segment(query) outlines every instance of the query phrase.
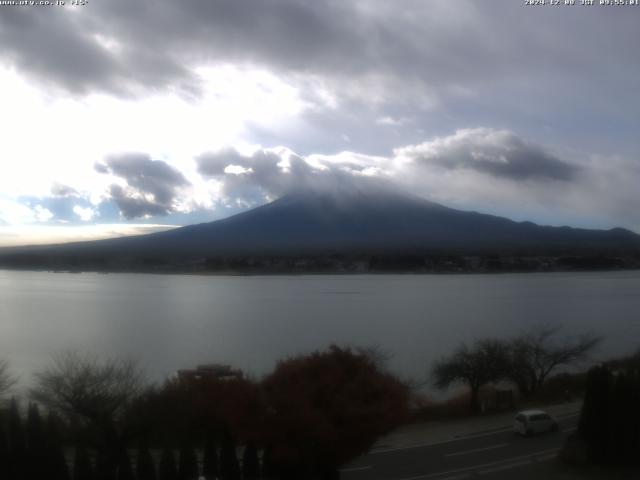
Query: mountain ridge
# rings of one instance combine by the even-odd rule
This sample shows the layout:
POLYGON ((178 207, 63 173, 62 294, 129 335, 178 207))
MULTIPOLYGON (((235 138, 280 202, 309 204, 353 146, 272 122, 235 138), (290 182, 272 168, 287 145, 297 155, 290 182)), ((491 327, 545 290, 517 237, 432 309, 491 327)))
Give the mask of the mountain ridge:
POLYGON ((292 193, 262 206, 219 220, 138 236, 65 244, 0 249, 0 265, 23 264, 82 264, 98 261, 138 264, 146 259, 154 258, 159 261, 193 261, 204 258, 237 257, 360 255, 423 255, 446 254, 471 255, 585 255, 638 254, 640 250, 640 236, 626 229, 595 230, 582 228, 542 226, 531 222, 517 222, 503 217, 455 209, 398 191, 380 190, 366 192, 356 191, 292 193))

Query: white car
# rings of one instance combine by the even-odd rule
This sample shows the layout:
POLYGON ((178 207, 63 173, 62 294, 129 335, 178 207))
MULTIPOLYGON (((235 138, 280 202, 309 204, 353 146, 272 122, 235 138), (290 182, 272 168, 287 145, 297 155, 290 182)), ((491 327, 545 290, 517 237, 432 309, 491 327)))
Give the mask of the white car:
POLYGON ((517 434, 529 436, 536 433, 547 432, 554 432, 558 430, 558 425, 557 420, 547 413, 541 410, 526 410, 518 413, 515 418, 514 425, 514 432, 517 434))

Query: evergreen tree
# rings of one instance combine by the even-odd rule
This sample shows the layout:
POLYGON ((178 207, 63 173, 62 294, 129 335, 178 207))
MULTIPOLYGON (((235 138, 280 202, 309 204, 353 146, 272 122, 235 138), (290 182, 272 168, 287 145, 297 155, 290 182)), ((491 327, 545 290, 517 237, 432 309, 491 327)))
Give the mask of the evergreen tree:
POLYGON ((58 426, 58 418, 51 412, 47 418, 46 437, 45 441, 47 476, 48 480, 70 480, 70 475, 62 444, 62 441, 58 426))
POLYGON ((25 435, 24 429, 18 406, 17 400, 13 397, 9 411, 8 426, 9 458, 9 479, 14 480, 21 480, 29 473, 24 470, 27 463, 27 455, 25 435))
POLYGON ((611 400, 611 411, 609 425, 609 453, 608 462, 615 465, 635 465, 640 464, 640 459, 637 458, 640 453, 640 427, 639 415, 637 411, 640 399, 638 393, 640 389, 639 378, 636 371, 619 372, 615 377, 611 400))
POLYGON ((42 419, 40 415, 38 405, 34 403, 31 403, 28 408, 27 425, 27 434, 29 450, 41 451, 45 446, 45 431, 42 419))
POLYGON ((220 456, 220 476, 221 480, 240 480, 240 470, 236 453, 236 449, 235 442, 231 433, 228 428, 225 428, 223 434, 220 456))
POLYGON ((178 480, 178 474, 176 466, 175 461, 174 455, 171 449, 165 448, 162 453, 161 456, 158 474, 158 480, 178 480))
POLYGON ((96 458, 95 476, 96 480, 116 480, 117 464, 114 457, 109 450, 103 448, 98 451, 97 460, 96 458))
POLYGON ((266 480, 272 480, 276 478, 275 468, 273 464, 272 458, 272 454, 273 448, 270 446, 266 446, 263 451, 262 464, 262 478, 266 480))
POLYGON ((124 448, 120 455, 118 465, 117 480, 135 480, 133 470, 129 456, 127 450, 124 448))
POLYGON ((137 480, 157 480, 156 470, 154 461, 149 450, 145 447, 141 447, 138 451, 136 466, 136 472, 137 480))
POLYGON ((640 402, 640 371, 632 367, 613 372, 606 365, 591 369, 588 375, 584 402, 579 423, 578 433, 587 445, 587 454, 590 461, 599 464, 622 465, 640 465, 640 414, 637 409, 640 402))
POLYGON ((214 436, 208 436, 205 445, 203 459, 203 476, 208 480, 212 480, 216 478, 219 472, 219 465, 218 460, 217 445, 214 436))
POLYGON ((0 478, 10 478, 9 463, 9 447, 6 433, 3 426, 0 421, 0 478))
POLYGON ((633 435, 632 445, 630 447, 634 466, 640 464, 640 412, 637 406, 640 405, 640 365, 633 372, 630 380, 631 386, 630 391, 632 408, 629 412, 628 418, 629 426, 629 433, 633 435))
POLYGON ((189 448, 185 446, 180 450, 178 474, 179 480, 198 480, 199 472, 197 457, 193 448, 189 448))
POLYGON ((243 455, 242 469, 243 475, 243 480, 257 480, 260 478, 259 465, 258 450, 254 442, 249 441, 246 446, 243 455))
POLYGON ((83 448, 77 446, 75 454, 73 472, 73 480, 94 480, 94 474, 92 465, 89 457, 87 451, 83 448))
POLYGON ((578 430, 588 447, 588 458, 597 463, 604 463, 609 456, 609 432, 610 396, 612 381, 612 375, 607 367, 595 367, 589 371, 588 375, 584 401, 580 418, 578 430))
POLYGON ((45 431, 38 407, 34 402, 29 405, 27 420, 27 452, 26 479, 40 480, 47 475, 47 455, 45 431))

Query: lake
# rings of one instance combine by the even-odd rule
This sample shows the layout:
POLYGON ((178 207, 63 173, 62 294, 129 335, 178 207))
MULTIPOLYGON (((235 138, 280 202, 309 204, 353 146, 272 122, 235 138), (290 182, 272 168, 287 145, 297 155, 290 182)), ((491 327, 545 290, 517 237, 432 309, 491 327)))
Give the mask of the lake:
POLYGON ((569 273, 470 275, 219 276, 26 272, 0 270, 0 357, 10 361, 13 371, 20 374, 23 386, 28 385, 31 373, 47 365, 52 353, 64 349, 89 350, 102 355, 135 357, 153 379, 159 379, 179 369, 210 362, 227 363, 258 376, 271 370, 279 358, 336 344, 375 345, 394 355, 389 364, 393 371, 422 381, 434 359, 449 352, 460 342, 486 336, 508 337, 540 324, 562 324, 569 335, 588 330, 603 334, 606 340, 597 354, 601 357, 623 354, 640 347, 640 272, 569 273))

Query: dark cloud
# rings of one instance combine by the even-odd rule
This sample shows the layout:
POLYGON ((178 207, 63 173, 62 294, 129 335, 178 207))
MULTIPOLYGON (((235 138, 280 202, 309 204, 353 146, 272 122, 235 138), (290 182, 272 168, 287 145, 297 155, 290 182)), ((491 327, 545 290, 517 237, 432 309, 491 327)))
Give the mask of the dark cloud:
POLYGON ((0 37, 3 47, 1 56, 22 70, 36 77, 50 86, 55 86, 71 92, 84 94, 96 89, 120 92, 121 88, 119 78, 123 73, 117 59, 93 39, 74 15, 70 15, 62 9, 38 8, 3 8, 0 17, 0 37))
MULTIPOLYGON (((232 148, 228 148, 215 152, 210 152, 203 154, 196 158, 197 169, 200 174, 206 177, 215 177, 225 175, 225 168, 231 165, 235 165, 245 168, 251 168, 252 160, 251 156, 243 156, 236 150, 232 148)), ((279 157, 274 156, 269 163, 269 168, 273 167, 279 161, 279 157), (277 157, 277 161, 273 162, 277 157)))
MULTIPOLYGON (((516 83, 521 92, 542 78, 565 80, 569 77, 600 79, 606 84, 618 78, 637 84, 628 74, 629 65, 637 64, 634 49, 618 47, 637 44, 638 36, 633 18, 619 9, 575 8, 524 10, 520 4, 505 0, 488 9, 472 1, 422 0, 347 2, 335 0, 219 0, 157 1, 132 3, 128 0, 110 0, 71 12, 66 9, 5 8, 0 19, 0 33, 6 58, 34 76, 78 93, 99 89, 118 93, 180 86, 193 91, 200 87, 191 67, 207 64, 252 64, 289 76, 308 91, 317 88, 305 81, 311 75, 338 94, 360 97, 363 102, 375 102, 377 97, 404 97, 413 104, 424 91, 438 96, 481 86, 492 87, 516 83), (585 47, 584 39, 599 38, 585 47)), ((583 85, 575 83, 571 89, 583 94, 583 85)), ((551 98, 554 89, 544 89, 551 98)))
POLYGON ((437 166, 446 169, 467 169, 513 180, 539 179, 567 181, 572 180, 581 168, 561 160, 540 146, 525 141, 512 132, 482 128, 458 131, 453 135, 414 146, 405 147, 397 150, 397 154, 406 157, 427 168, 437 166))
POLYGON ((147 155, 132 153, 107 158, 103 163, 98 163, 95 168, 99 173, 109 173, 126 181, 127 186, 123 187, 117 184, 111 185, 109 193, 119 208, 123 216, 129 219, 145 216, 164 215, 175 211, 177 201, 182 189, 191 184, 180 171, 163 161, 153 160, 147 155))
POLYGON ((191 89, 196 89, 195 81, 184 67, 175 62, 171 57, 145 45, 127 45, 124 38, 119 38, 117 34, 101 23, 101 19, 87 12, 70 12, 65 8, 3 8, 0 17, 0 37, 3 47, 0 57, 48 86, 63 90, 73 95, 83 95, 98 91, 105 91, 122 96, 129 96, 138 92, 171 85, 192 84, 191 89))
POLYGON ((485 183, 481 177, 488 175, 502 180, 500 186, 492 185, 493 192, 500 188, 509 191, 525 182, 538 184, 540 192, 546 192, 550 184, 561 182, 566 185, 576 181, 581 168, 560 159, 541 146, 524 140, 512 132, 485 128, 458 130, 454 135, 435 138, 430 141, 396 149, 393 157, 378 157, 350 152, 332 156, 299 156, 286 149, 262 149, 250 155, 244 155, 233 149, 205 153, 196 159, 198 171, 203 177, 217 179, 225 201, 251 205, 298 190, 318 190, 373 188, 392 183, 426 196, 448 190, 450 196, 463 198, 457 190, 460 186, 441 181, 443 171, 473 172, 473 182, 479 184, 485 183), (431 183, 439 177, 441 186, 435 189, 431 183))
POLYGON ((72 187, 56 182, 51 186, 51 194, 55 197, 79 197, 80 195, 78 191, 72 187))
POLYGON ((259 150, 251 155, 243 155, 233 149, 226 149, 218 152, 210 152, 199 156, 196 160, 198 172, 204 177, 218 179, 222 185, 222 193, 226 201, 253 204, 264 202, 266 198, 279 196, 293 189, 307 183, 308 177, 313 175, 313 169, 301 158, 289 152, 283 154, 265 150, 259 150))
POLYGON ((363 172, 377 162, 375 158, 352 154, 352 160, 346 158, 339 161, 329 158, 304 158, 286 149, 259 150, 250 155, 244 155, 233 149, 227 149, 220 151, 203 154, 196 159, 198 171, 204 178, 214 178, 221 183, 224 200, 232 203, 251 204, 262 203, 267 199, 273 199, 289 193, 300 191, 372 188, 373 184, 386 183, 389 181, 381 178, 368 178, 363 172))
POLYGON ((147 199, 134 190, 124 188, 115 184, 110 186, 109 192, 111 199, 115 202, 123 216, 128 219, 150 216, 161 216, 169 214, 172 210, 171 205, 163 205, 147 199))

